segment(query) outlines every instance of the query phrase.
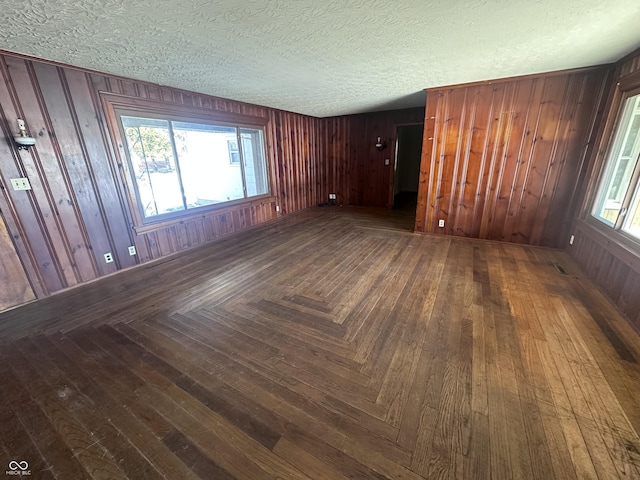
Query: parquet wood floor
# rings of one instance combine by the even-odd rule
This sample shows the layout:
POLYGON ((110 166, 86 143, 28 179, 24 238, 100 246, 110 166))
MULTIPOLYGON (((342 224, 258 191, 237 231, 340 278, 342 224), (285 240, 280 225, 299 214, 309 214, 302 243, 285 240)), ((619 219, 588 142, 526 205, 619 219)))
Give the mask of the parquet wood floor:
POLYGON ((562 252, 500 243, 410 233, 411 218, 401 214, 363 209, 324 208, 308 210, 189 252, 127 271, 0 315, 0 461, 10 470, 9 462, 28 462, 33 479, 286 479, 579 479, 640 478, 640 337, 562 252))

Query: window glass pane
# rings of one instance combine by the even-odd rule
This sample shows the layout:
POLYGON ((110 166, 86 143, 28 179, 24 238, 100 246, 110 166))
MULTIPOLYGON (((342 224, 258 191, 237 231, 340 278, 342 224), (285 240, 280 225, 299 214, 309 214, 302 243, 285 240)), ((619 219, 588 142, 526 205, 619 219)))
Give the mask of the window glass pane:
POLYGON ((247 191, 247 196, 254 196, 268 193, 268 178, 266 170, 266 162, 264 156, 263 141, 262 137, 263 133, 260 129, 241 128, 240 133, 247 191))
POLYGON ((164 120, 122 116, 122 122, 131 161, 134 172, 142 209, 145 218, 177 211, 184 210, 184 203, 170 137, 168 122, 164 120))
POLYGON ((636 190, 633 200, 631 204, 623 225, 623 230, 632 235, 640 239, 640 185, 636 190))
POLYGON ((121 121, 135 179, 137 197, 145 219, 210 205, 220 204, 256 195, 269 194, 269 185, 264 148, 264 134, 260 128, 219 125, 167 119, 132 116, 123 111, 119 116, 121 121))
POLYGON ((620 122, 615 135, 613 145, 609 155, 603 181, 600 187, 593 214, 597 218, 612 226, 616 223, 623 201, 627 193, 640 151, 640 94, 627 99, 620 122))
POLYGON ((172 122, 172 124, 187 207, 190 208, 244 198, 242 174, 237 146, 237 130, 233 127, 207 125, 183 122, 172 122))

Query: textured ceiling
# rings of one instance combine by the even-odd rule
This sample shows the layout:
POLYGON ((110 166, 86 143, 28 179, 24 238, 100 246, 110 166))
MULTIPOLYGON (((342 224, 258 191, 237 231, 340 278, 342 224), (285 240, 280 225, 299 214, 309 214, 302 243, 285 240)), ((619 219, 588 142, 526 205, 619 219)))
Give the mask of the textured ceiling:
POLYGON ((423 88, 613 62, 640 45, 640 1, 634 0, 453 0, 445 1, 333 0, 27 0, 20 2, 0 0, 0 49, 12 51, 133 78, 320 117, 424 105, 423 88))

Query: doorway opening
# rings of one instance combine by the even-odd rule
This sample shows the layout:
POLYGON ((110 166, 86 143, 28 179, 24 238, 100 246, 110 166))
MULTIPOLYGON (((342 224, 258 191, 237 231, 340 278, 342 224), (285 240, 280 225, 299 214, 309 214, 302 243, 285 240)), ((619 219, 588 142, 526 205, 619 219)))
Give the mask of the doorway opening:
POLYGON ((423 134, 424 128, 424 123, 419 124, 401 125, 397 125, 397 134, 396 155, 394 169, 393 202, 393 209, 409 212, 415 215, 417 203, 423 134))

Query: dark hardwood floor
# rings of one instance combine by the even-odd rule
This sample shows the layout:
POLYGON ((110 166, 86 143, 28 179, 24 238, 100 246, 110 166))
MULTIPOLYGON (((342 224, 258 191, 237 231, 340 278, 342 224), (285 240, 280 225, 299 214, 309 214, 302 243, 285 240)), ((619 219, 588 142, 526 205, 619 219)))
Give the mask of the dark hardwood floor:
POLYGON ((26 460, 33 479, 189 479, 340 479, 351 478, 374 479, 537 479, 640 478, 640 337, 562 252, 508 244, 411 233, 412 217, 396 212, 332 207, 307 210, 180 255, 142 266, 0 315, 0 460, 8 468, 26 460))

